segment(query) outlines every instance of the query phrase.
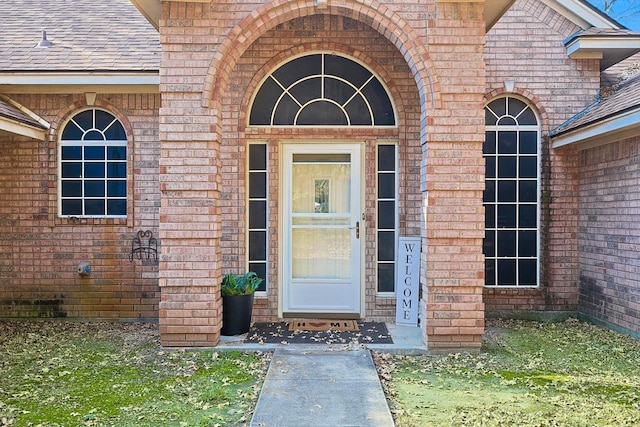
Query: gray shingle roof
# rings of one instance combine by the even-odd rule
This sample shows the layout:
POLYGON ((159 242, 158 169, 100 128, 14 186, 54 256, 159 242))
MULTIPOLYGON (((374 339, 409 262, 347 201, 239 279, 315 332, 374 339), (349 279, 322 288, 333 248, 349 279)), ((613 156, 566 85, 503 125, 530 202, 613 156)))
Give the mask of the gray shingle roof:
POLYGON ((158 33, 128 0, 1 0, 0 5, 0 72, 5 71, 152 71, 159 70, 161 52, 158 33), (51 48, 35 48, 41 38, 43 29, 47 34, 47 39, 54 44, 51 48))
POLYGON ((551 136, 556 136, 618 115, 627 111, 640 108, 640 72, 620 84, 617 90, 608 96, 593 104, 570 120, 551 132, 551 136))
POLYGON ((601 74, 601 86, 612 86, 616 85, 625 78, 627 77, 627 70, 631 68, 636 68, 639 63, 640 65, 640 53, 636 53, 636 54, 620 62, 605 70, 601 74))

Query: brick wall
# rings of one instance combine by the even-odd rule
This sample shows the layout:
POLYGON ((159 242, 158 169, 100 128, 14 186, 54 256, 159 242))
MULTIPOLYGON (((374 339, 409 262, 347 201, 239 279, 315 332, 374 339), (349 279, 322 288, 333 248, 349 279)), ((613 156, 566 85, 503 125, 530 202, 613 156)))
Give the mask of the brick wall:
MULTIPOLYGON (((423 235, 423 325, 431 347, 479 347, 483 328, 482 279, 482 208, 483 170, 481 152, 483 136, 482 96, 485 90, 482 51, 485 36, 481 2, 407 4, 403 2, 332 4, 320 11, 311 0, 283 1, 261 2, 231 2, 199 3, 163 2, 161 41, 163 48, 161 87, 163 103, 160 113, 161 167, 160 177, 162 196, 160 228, 164 251, 160 266, 161 301, 160 324, 164 344, 215 344, 219 337, 220 318, 219 283, 223 270, 244 266, 244 189, 245 147, 248 140, 264 139, 268 140, 272 182, 277 183, 278 142, 283 134, 243 129, 248 101, 262 76, 288 55, 319 49, 334 49, 352 55, 378 71, 396 98, 402 124, 399 130, 349 130, 337 133, 331 130, 304 132, 288 128, 285 133, 290 139, 339 137, 367 141, 367 159, 371 161, 374 141, 385 137, 400 141, 401 159, 406 187, 401 190, 401 223, 406 233, 423 235), (217 315, 192 326, 184 321, 213 313, 217 315)), ((368 317, 387 318, 392 314, 391 298, 376 298, 371 284, 367 284, 368 317)), ((276 316, 277 294, 270 294, 268 299, 256 301, 258 320, 276 316)), ((270 248, 271 284, 277 283, 277 238, 270 248)), ((367 279, 373 274, 371 248, 367 248, 367 279)), ((270 218, 277 220, 277 200, 271 202, 270 218)), ((367 222, 374 221, 368 209, 367 222)))
POLYGON ((623 328, 635 334, 640 334, 640 279, 638 275, 640 268, 640 201, 638 197, 638 183, 640 179, 640 137, 629 139, 579 152, 580 179, 579 184, 579 241, 580 270, 579 311, 594 319, 623 328))
POLYGON ((572 60, 567 57, 562 41, 580 29, 538 0, 517 0, 514 5, 487 35, 485 54, 487 77, 487 103, 497 96, 505 94, 504 80, 513 80, 515 84, 514 94, 529 100, 538 111, 542 126, 541 287, 534 289, 485 289, 484 302, 488 313, 503 314, 508 312, 534 310, 575 311, 577 307, 578 262, 577 257, 577 163, 575 150, 571 148, 555 150, 550 147, 547 135, 549 131, 580 112, 594 101, 599 89, 599 63, 594 60, 572 60))
POLYGON ((87 219, 57 218, 57 135, 67 118, 86 106, 84 94, 73 95, 14 95, 13 98, 52 124, 44 142, 21 137, 0 136, 0 317, 59 317, 110 320, 133 320, 156 321, 158 313, 159 289, 157 285, 157 265, 142 265, 141 261, 129 262, 131 240, 139 229, 148 229, 157 233, 159 199, 157 165, 159 154, 157 123, 159 95, 98 95, 95 106, 107 109, 123 122, 129 138, 129 210, 127 219, 87 219), (77 263, 90 262, 92 272, 88 277, 81 277, 76 272, 77 263))

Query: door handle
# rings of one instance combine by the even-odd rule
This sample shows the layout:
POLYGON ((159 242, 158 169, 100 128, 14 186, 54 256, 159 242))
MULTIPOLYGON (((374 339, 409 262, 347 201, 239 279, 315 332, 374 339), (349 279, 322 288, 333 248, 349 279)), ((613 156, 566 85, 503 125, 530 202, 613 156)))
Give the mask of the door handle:
POLYGON ((359 228, 360 221, 356 221, 356 223, 354 227, 347 227, 350 229, 355 229, 356 233, 356 238, 359 239, 360 230, 360 226, 359 228))

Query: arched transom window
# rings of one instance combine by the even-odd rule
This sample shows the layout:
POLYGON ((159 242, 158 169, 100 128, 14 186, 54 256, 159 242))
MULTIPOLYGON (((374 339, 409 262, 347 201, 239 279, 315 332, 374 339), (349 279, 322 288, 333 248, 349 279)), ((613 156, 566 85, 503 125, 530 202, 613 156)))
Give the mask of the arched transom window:
POLYGON ((485 285, 490 286, 533 287, 539 284, 539 250, 540 244, 539 225, 540 183, 540 131, 536 115, 530 106, 521 100, 513 97, 504 97, 492 101, 485 109, 486 136, 483 151, 486 164, 486 185, 484 194, 485 224, 484 252, 485 258, 485 285))
POLYGON ((72 117, 63 130, 59 146, 59 175, 60 183, 59 212, 61 216, 94 217, 125 217, 127 212, 127 136, 122 123, 112 114, 104 110, 90 109, 81 112, 72 117))
POLYGON ((253 101, 249 121, 249 125, 260 126, 395 126, 396 122, 392 102, 385 88, 379 79, 369 70, 351 59, 333 54, 317 53, 296 58, 280 66, 267 77, 258 90, 253 101))

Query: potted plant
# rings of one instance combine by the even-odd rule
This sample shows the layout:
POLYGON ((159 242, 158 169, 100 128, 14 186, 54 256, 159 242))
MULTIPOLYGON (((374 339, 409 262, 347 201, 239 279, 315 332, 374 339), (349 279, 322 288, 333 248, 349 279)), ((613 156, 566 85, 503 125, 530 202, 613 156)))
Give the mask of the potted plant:
POLYGON ((221 285, 221 291, 223 306, 223 322, 221 332, 222 335, 236 335, 248 332, 250 327, 254 293, 263 279, 257 276, 255 272, 248 272, 243 275, 231 273, 224 276, 221 285))

